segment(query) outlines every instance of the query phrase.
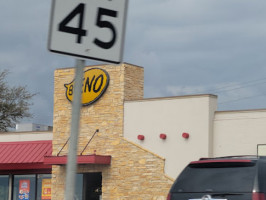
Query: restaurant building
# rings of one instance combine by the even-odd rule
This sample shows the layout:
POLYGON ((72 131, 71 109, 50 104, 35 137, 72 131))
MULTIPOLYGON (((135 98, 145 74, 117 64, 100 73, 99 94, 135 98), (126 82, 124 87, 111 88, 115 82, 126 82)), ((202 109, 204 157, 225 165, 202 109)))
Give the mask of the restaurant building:
MULTIPOLYGON (((208 94, 146 99, 143 98, 144 74, 144 68, 124 63, 119 65, 109 65, 89 66, 85 68, 82 92, 82 105, 80 119, 80 125, 79 142, 77 152, 78 171, 75 198, 82 200, 165 200, 168 192, 174 180, 189 161, 205 157, 250 154, 264 153, 265 146, 266 116, 266 110, 226 111, 217 111, 217 96, 208 94)), ((0 134, 0 199, 10 199, 64 200, 64 194, 68 145, 70 131, 74 78, 75 68, 57 69, 54 74, 54 108, 53 131, 9 133, 0 134)))

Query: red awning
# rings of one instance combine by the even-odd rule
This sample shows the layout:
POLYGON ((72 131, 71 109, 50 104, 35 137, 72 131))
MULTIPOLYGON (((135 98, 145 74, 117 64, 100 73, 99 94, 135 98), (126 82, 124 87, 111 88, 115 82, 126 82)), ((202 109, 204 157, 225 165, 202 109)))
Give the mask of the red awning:
POLYGON ((43 163, 44 159, 44 156, 51 156, 52 154, 52 142, 51 140, 47 140, 45 141, 35 141, 13 142, 0 142, 0 170, 22 170, 35 169, 33 170, 40 169, 51 169, 51 165, 46 165, 43 163))
MULTIPOLYGON (((77 156, 77 164, 94 164, 109 165, 111 162, 111 156, 107 155, 107 156, 102 155, 98 155, 92 154, 94 155, 83 155, 77 156)), ((67 156, 46 156, 44 159, 44 163, 46 164, 55 165, 66 165, 67 163, 67 156)))
MULTIPOLYGON (((13 171, 29 170, 33 171, 40 170, 51 170, 53 165, 63 165, 67 164, 67 156, 52 156, 52 143, 51 139, 46 141, 35 141, 13 142, 0 142, 0 171, 4 171, 7 173, 8 171, 15 172, 13 171)), ((111 156, 96 155, 95 154, 91 155, 87 155, 77 156, 77 164, 94 164, 109 165, 111 162, 111 156)))

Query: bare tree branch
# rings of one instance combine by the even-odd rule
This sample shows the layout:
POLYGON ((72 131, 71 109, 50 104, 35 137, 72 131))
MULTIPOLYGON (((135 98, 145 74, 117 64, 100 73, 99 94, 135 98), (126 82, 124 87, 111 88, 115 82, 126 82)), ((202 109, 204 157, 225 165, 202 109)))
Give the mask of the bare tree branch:
POLYGON ((31 100, 36 94, 32 94, 27 90, 26 86, 10 87, 8 85, 6 81, 6 77, 10 71, 6 70, 2 70, 4 71, 0 71, 0 123, 0 132, 4 132, 8 131, 8 128, 14 128, 16 124, 17 123, 22 119, 27 117, 31 117, 32 115, 29 111, 30 106, 32 105, 31 100))

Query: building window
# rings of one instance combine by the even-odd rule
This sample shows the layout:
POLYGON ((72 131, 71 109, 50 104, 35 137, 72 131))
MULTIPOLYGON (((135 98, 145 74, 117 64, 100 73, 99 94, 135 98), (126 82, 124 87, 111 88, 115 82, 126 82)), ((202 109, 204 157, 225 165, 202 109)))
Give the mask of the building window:
POLYGON ((6 200, 8 199, 9 189, 9 176, 7 175, 0 175, 0 200, 6 200))
POLYGON ((76 188, 75 200, 101 200, 102 190, 102 174, 99 172, 95 173, 91 173, 77 174, 76 179, 76 188))
POLYGON ((13 190, 13 200, 22 200, 35 199, 35 190, 36 180, 35 175, 14 175, 13 190))
POLYGON ((15 200, 51 200, 51 174, 30 174, 26 175, 0 175, 0 200, 10 200, 8 199, 15 200))
MULTIPOLYGON (((0 175, 0 200, 9 200, 7 199, 16 200, 51 200, 51 194, 52 190, 51 183, 51 174, 28 174, 26 175, 0 175), (11 197, 8 196, 11 194, 11 197)), ((102 192, 102 173, 99 172, 95 173, 89 173, 77 174, 76 179, 75 200, 101 200, 102 192)))
POLYGON ((37 200, 51 200, 51 174, 38 174, 37 177, 37 200))
POLYGON ((76 182, 75 191, 75 195, 74 199, 77 200, 83 200, 83 174, 76 174, 76 182))

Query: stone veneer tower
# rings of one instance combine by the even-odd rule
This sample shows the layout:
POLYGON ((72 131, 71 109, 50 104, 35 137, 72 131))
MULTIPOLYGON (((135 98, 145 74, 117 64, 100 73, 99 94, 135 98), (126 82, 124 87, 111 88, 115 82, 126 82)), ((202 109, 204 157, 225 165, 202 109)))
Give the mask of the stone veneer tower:
MULTIPOLYGON (((103 65, 86 67, 85 70, 92 68, 100 68, 106 70, 110 77, 110 81, 109 86, 103 96, 92 105, 82 107, 81 112, 78 154, 80 153, 92 136, 96 129, 99 129, 99 133, 94 137, 86 150, 83 154, 87 155, 95 153, 101 155, 112 155, 111 165, 96 165, 90 164, 78 166, 78 173, 95 172, 102 172, 102 200, 123 200, 127 199, 132 200, 161 200, 166 199, 167 194, 173 181, 164 175, 164 159, 157 155, 144 149, 137 145, 123 138, 124 114, 124 101, 128 100, 143 99, 144 69, 140 67, 124 63, 119 65, 103 65)), ((66 89, 63 84, 70 83, 74 78, 74 69, 68 68, 66 69, 59 69, 55 71, 54 94, 53 155, 56 156, 70 135, 71 113, 72 106, 66 97, 66 89)), ((66 166, 60 166, 54 165, 52 172, 52 200, 64 200, 64 194, 66 166)), ((67 147, 59 155, 67 155, 67 147)))

